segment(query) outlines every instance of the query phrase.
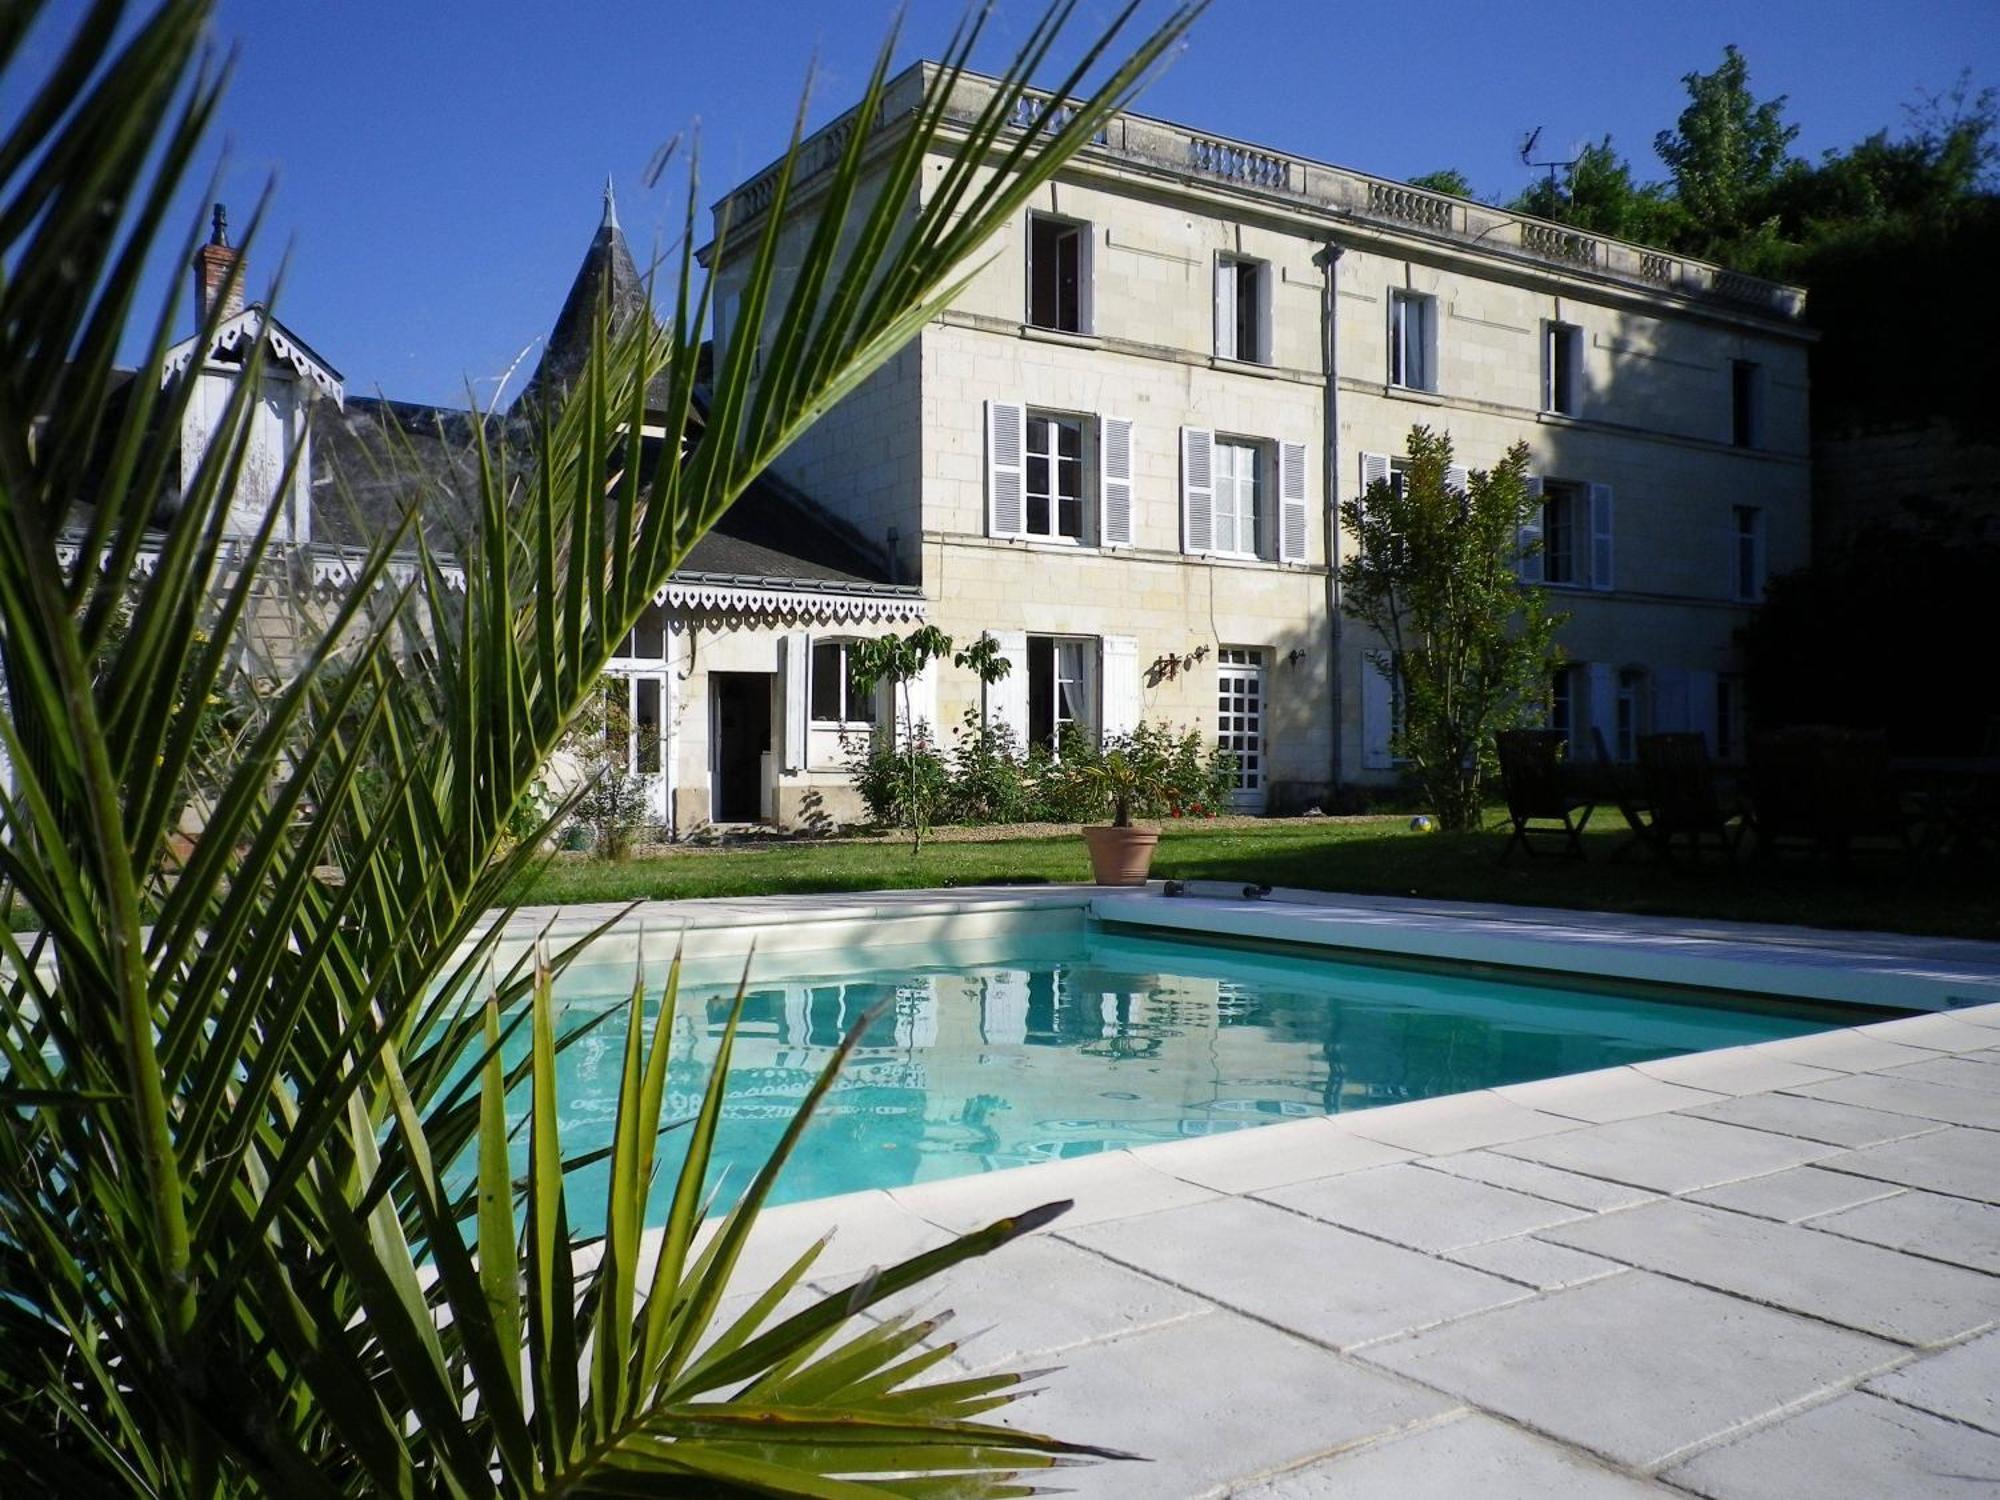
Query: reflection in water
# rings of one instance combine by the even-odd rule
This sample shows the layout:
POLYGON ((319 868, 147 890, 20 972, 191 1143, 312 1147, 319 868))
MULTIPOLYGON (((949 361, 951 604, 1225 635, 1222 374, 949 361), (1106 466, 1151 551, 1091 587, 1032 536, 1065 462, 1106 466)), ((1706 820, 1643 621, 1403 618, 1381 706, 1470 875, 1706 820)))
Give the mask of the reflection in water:
MULTIPOLYGON (((749 992, 716 1157, 733 1190, 753 1176, 840 1039, 874 1007, 883 1006, 778 1181, 777 1202, 1046 1161, 1481 1088, 1819 1029, 1833 1019, 1554 989, 1527 984, 1091 935, 1020 960, 941 963, 900 951, 894 972, 856 973, 866 957, 749 992)), ((565 1150, 574 1156, 609 1143, 621 1038, 615 1021, 561 1054, 565 1150)), ((734 986, 684 990, 673 1021, 667 1116, 682 1119, 697 1108, 734 991, 734 986)), ((564 1021, 574 1027, 617 999, 580 976, 564 997, 564 1021)), ((572 1180, 572 1214, 587 1224, 601 1214, 601 1184, 587 1168, 572 1180)), ((664 1138, 656 1214, 670 1196, 678 1134, 664 1138)))

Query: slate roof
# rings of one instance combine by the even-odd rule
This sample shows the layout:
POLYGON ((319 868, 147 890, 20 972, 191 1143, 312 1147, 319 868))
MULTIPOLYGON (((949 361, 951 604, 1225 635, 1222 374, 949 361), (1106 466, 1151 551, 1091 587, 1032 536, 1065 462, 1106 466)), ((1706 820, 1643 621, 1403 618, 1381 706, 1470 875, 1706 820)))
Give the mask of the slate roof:
MULTIPOLYGON (((604 213, 517 405, 533 401, 539 395, 572 386, 587 364, 600 300, 605 306, 610 333, 614 338, 632 327, 636 320, 650 315, 646 281, 640 273, 617 218, 610 183, 606 183, 604 213)), ((665 406, 664 380, 654 382, 655 405, 665 406)))
MULTIPOLYGON (((395 527, 412 503, 422 506, 417 523, 433 547, 448 555, 462 555, 475 526, 480 499, 472 412, 371 398, 349 397, 343 411, 322 402, 315 416, 313 454, 314 538, 335 544, 364 545, 395 527)), ((890 575, 885 554, 857 531, 772 474, 758 477, 713 529, 696 543, 675 578, 747 585, 874 591, 901 587, 890 575)), ((490 418, 489 445, 525 454, 531 430, 525 417, 490 418)))

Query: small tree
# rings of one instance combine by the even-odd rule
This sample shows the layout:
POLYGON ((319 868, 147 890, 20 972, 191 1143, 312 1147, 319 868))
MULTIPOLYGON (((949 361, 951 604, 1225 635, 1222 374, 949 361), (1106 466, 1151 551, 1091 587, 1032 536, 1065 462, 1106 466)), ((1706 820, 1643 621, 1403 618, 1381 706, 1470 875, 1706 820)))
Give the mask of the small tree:
POLYGON ((1379 481, 1339 509, 1352 548, 1339 569, 1344 614, 1374 629, 1388 645, 1387 659, 1374 668, 1387 676, 1403 709, 1393 748, 1407 762, 1446 830, 1477 826, 1485 781, 1494 769, 1496 733, 1539 717, 1559 654, 1553 636, 1565 617, 1549 614, 1540 591, 1519 586, 1518 562, 1540 543, 1523 546, 1519 531, 1537 503, 1526 488, 1526 445, 1516 444, 1492 471, 1473 471, 1462 490, 1447 480, 1453 451, 1449 438, 1418 425, 1411 430, 1407 448, 1409 465, 1400 488, 1379 481))
POLYGON ((925 742, 933 726, 916 720, 909 685, 931 662, 948 659, 975 674, 983 684, 995 684, 1009 672, 1011 664, 999 651, 997 641, 985 633, 968 648, 954 653, 953 639, 934 626, 924 625, 903 638, 891 634, 861 642, 850 649, 850 670, 860 690, 868 693, 885 681, 901 699, 900 728, 891 728, 901 738, 898 748, 903 764, 902 786, 895 802, 898 822, 913 834, 913 854, 920 851, 923 838, 944 798, 945 786, 941 777, 925 776, 925 742))

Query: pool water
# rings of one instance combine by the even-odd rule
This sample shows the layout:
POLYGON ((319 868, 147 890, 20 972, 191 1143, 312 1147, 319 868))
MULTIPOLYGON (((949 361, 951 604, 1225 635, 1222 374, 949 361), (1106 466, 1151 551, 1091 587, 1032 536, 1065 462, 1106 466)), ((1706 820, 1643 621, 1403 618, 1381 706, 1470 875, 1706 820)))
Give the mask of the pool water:
MULTIPOLYGON (((974 948, 886 948, 789 958, 789 977, 751 982, 715 1154, 730 1197, 753 1176, 839 1040, 872 1006, 889 1001, 820 1108, 777 1182, 773 1202, 795 1201, 1218 1134, 1289 1119, 1347 1112, 1738 1044, 1783 1038, 1872 1018, 1846 1009, 1569 983, 1526 975, 1368 964, 1314 953, 1221 947, 1095 931, 974 948)), ((625 1022, 616 1017, 561 1053, 560 1111, 566 1155, 609 1145, 625 1022)), ((683 1119, 697 1109, 737 984, 711 968, 706 983, 684 984, 672 1027, 666 1116, 683 1119)), ((572 970, 559 992, 564 1029, 626 1002, 632 973, 572 970)), ((603 1170, 582 1169, 570 1181, 572 1223, 601 1224, 603 1170)), ((658 1222, 670 1197, 682 1133, 668 1132, 649 1220, 658 1222)))

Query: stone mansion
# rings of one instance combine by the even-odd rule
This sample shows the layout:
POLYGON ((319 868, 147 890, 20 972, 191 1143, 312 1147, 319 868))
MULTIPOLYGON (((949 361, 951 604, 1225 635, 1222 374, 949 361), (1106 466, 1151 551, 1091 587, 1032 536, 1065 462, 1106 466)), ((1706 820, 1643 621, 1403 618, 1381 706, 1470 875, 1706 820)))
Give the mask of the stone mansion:
MULTIPOLYGON (((963 643, 991 632, 1013 669, 993 688, 947 666, 914 686, 915 716, 948 732, 968 712, 1048 744, 1066 727, 1111 735, 1146 720, 1196 727, 1238 755, 1241 806, 1280 813, 1325 804, 1339 786, 1393 781, 1391 693, 1370 660, 1382 645, 1340 614, 1338 502, 1396 471, 1411 426, 1447 431, 1462 465, 1484 468, 1523 440, 1540 490, 1542 552, 1526 585, 1562 592, 1564 667, 1553 688, 1555 723, 1626 758, 1648 730, 1695 729, 1723 759, 1742 754, 1744 709, 1734 637, 1771 575, 1805 564, 1809 549, 1807 354, 1802 292, 1682 258, 1129 113, 1116 116, 996 242, 955 304, 796 444, 685 565, 613 670, 632 694, 634 767, 654 778, 657 813, 680 836, 709 824, 854 816, 842 740, 889 723, 888 707, 855 694, 845 666, 849 641, 927 619, 963 643)), ((713 210, 729 234, 708 248, 719 349, 744 336, 733 312, 772 195, 775 167, 730 190, 713 210)), ((640 307, 638 274, 608 208, 542 360, 554 372, 596 295, 640 307)), ((432 435, 465 415, 346 399, 310 472, 367 449, 369 423, 432 435)), ((791 240, 811 234, 815 175, 836 160, 857 124, 850 112, 803 142, 791 240)), ((892 82, 876 132, 886 145, 938 75, 917 63, 892 82)), ((970 124, 996 85, 964 76, 946 118, 970 124)), ((943 177, 940 153, 917 191, 943 177)))

